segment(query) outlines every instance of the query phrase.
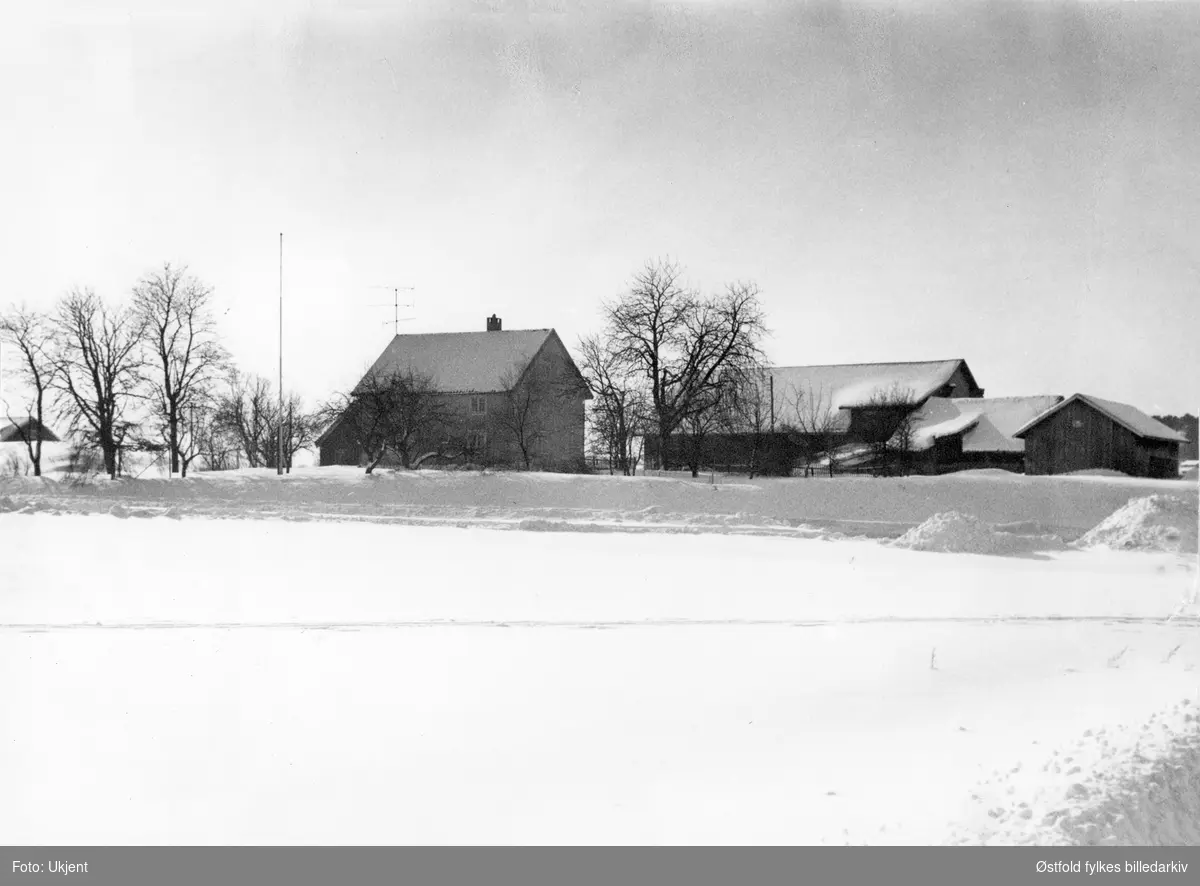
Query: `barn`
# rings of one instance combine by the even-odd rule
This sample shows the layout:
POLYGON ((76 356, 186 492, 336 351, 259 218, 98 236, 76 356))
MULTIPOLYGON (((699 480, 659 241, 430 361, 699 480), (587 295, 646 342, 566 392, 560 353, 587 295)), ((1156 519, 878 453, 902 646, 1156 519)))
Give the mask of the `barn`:
POLYGON ((346 418, 367 379, 399 372, 412 372, 429 379, 447 419, 430 431, 429 446, 439 449, 439 458, 495 465, 523 465, 527 448, 531 467, 542 469, 563 468, 580 465, 584 457, 584 402, 593 395, 555 329, 503 330, 499 316, 487 317, 485 331, 395 335, 356 388, 347 412, 337 417, 316 440, 320 465, 359 465, 365 462, 365 452, 355 433, 355 422, 346 418), (522 414, 514 416, 514 391, 523 390, 522 414))
POLYGON ((770 391, 775 403, 776 423, 800 429, 830 415, 838 428, 850 439, 865 439, 879 434, 890 421, 881 421, 881 414, 906 415, 919 408, 930 398, 979 398, 985 395, 964 358, 929 361, 813 365, 774 367, 768 370, 770 391))
MULTIPOLYGON (((985 395, 964 358, 926 361, 782 366, 765 369, 759 386, 766 401, 761 410, 762 427, 711 432, 701 439, 683 432, 672 435, 664 462, 667 469, 691 463, 734 469, 756 464, 759 472, 790 474, 796 462, 812 459, 817 453, 853 444, 886 441, 901 423, 932 398, 974 399, 985 395)), ((656 440, 647 440, 647 458, 658 462, 656 440)))
POLYGON ((1025 441, 1025 472, 1029 474, 1058 474, 1091 469, 1115 470, 1132 476, 1159 478, 1176 478, 1179 474, 1179 453, 1181 444, 1187 442, 1187 437, 1132 406, 1080 393, 1076 393, 1037 416, 1016 431, 1012 436, 1025 441))

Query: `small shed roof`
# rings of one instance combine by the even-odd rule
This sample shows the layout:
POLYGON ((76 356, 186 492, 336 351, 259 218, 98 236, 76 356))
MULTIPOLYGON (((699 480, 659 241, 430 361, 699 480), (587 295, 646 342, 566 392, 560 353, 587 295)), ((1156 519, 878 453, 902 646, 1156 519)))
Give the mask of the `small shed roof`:
POLYGON ((1016 431, 1012 436, 1023 438, 1029 431, 1072 403, 1081 401, 1126 428, 1140 438, 1176 442, 1188 442, 1187 437, 1153 418, 1133 406, 1080 393, 1075 393, 1061 402, 1039 414, 1016 431))
POLYGON ((982 414, 979 410, 963 409, 958 405, 958 401, 946 398, 929 398, 923 406, 913 415, 911 447, 918 452, 931 448, 938 439, 962 435, 977 426, 982 414))
MULTIPOLYGON (((17 442, 22 441, 21 429, 26 429, 26 434, 32 426, 40 424, 32 418, 26 418, 15 423, 7 422, 0 424, 0 443, 17 442)), ((41 424, 40 439, 44 442, 60 442, 60 438, 47 426, 41 424)))
POLYGON ((487 393, 508 390, 504 377, 510 372, 521 373, 555 331, 551 329, 395 335, 367 374, 389 375, 396 372, 412 371, 432 378, 435 389, 442 393, 487 393))
POLYGON ((920 450, 930 448, 937 439, 962 434, 964 452, 1024 452, 1024 442, 1012 436, 1018 428, 1063 399, 1060 395, 1040 395, 1036 396, 989 398, 930 398, 914 416, 913 448, 920 450))

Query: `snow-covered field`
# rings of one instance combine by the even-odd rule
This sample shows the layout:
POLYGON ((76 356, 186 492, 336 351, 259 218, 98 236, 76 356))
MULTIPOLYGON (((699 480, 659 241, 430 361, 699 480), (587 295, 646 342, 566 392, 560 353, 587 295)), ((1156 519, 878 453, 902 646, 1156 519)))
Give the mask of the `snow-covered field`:
POLYGON ((180 514, 243 518, 344 519, 360 521, 511 528, 525 520, 524 528, 620 531, 690 532, 735 531, 807 536, 816 531, 894 539, 937 513, 953 511, 1024 533, 1056 535, 1066 542, 1073 541, 1132 499, 1161 493, 1197 503, 1196 483, 1101 476, 1028 477, 997 470, 972 471, 938 477, 879 478, 850 476, 798 479, 716 477, 716 486, 708 478, 591 476, 510 472, 384 472, 368 475, 353 468, 303 468, 281 478, 268 469, 193 475, 184 481, 147 475, 135 480, 73 482, 25 477, 0 482, 0 497, 75 512, 107 512, 115 503, 150 513, 170 507, 180 514))
POLYGON ((373 480, 348 472, 299 471, 281 483, 273 475, 68 485, 25 480, 0 484, 0 666, 9 691, 0 725, 0 782, 6 786, 0 829, 12 843, 690 843, 1199 842, 1200 679, 1193 485, 1104 478, 967 477, 729 482, 716 486, 671 479, 461 474, 385 475, 373 480), (1160 551, 1070 546, 1130 500, 1167 494, 1185 505, 1131 507, 1101 535, 1160 551), (980 545, 1003 556, 907 549, 879 540, 904 534, 913 547, 980 545), (1192 536, 1141 531, 1190 511, 1192 536))

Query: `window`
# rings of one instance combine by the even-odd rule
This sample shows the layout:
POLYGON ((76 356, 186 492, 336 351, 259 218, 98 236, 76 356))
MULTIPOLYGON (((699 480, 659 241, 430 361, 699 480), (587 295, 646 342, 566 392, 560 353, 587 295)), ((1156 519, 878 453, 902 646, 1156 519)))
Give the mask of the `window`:
POLYGON ((481 415, 486 414, 486 397, 481 395, 477 396, 472 395, 471 398, 471 403, 470 410, 472 415, 481 415))
POLYGON ((468 434, 467 446, 470 451, 476 453, 485 451, 487 446, 487 437, 486 433, 479 431, 473 431, 468 434))

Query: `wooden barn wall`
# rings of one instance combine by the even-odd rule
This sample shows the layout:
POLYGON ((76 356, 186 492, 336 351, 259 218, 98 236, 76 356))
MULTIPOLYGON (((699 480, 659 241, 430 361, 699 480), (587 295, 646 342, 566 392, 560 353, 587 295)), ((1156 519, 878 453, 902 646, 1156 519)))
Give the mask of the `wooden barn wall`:
POLYGON ((1126 428, 1084 403, 1076 401, 1032 429, 1026 437, 1026 472, 1032 474, 1057 474, 1090 469, 1106 469, 1119 471, 1134 476, 1169 475, 1173 452, 1177 453, 1177 444, 1155 441, 1143 441, 1126 428))
POLYGON ((360 447, 349 432, 346 425, 342 424, 333 430, 322 443, 318 450, 320 466, 343 465, 356 466, 360 464, 363 455, 360 447))
POLYGON ((940 396, 958 398, 967 397, 982 396, 982 392, 977 388, 973 389, 963 368, 959 366, 944 387, 934 394, 940 396))
MULTIPOLYGON (((699 443, 701 467, 732 471, 747 470, 753 464, 757 474, 788 476, 801 454, 801 445, 788 434, 764 432, 760 434, 707 434, 699 443)), ((665 466, 669 471, 685 468, 695 444, 688 434, 675 434, 670 437, 666 453, 665 466)), ((659 440, 648 436, 645 441, 647 464, 658 464, 659 440)))
POLYGON ((1141 444, 1148 460, 1148 476, 1163 479, 1173 479, 1179 476, 1179 468, 1181 444, 1177 442, 1142 440, 1141 444))
POLYGON ((935 447, 918 455, 912 462, 912 473, 941 474, 967 470, 998 469, 1019 473, 1024 471, 1024 454, 1020 452, 987 452, 955 451, 948 447, 935 447))

